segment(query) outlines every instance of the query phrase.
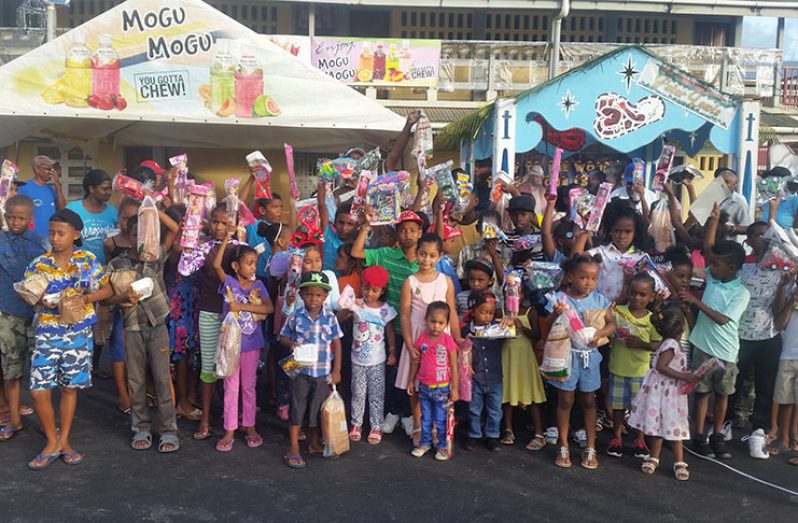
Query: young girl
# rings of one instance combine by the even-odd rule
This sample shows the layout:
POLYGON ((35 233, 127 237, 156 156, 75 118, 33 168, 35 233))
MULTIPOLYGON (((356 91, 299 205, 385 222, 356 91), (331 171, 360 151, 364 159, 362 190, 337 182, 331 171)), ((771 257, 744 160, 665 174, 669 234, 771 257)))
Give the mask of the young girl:
POLYGON ((458 401, 458 375, 456 357, 457 346, 454 340, 446 331, 450 324, 451 306, 441 301, 434 301, 427 307, 424 320, 426 328, 415 341, 414 345, 419 352, 419 358, 411 363, 407 392, 411 398, 415 397, 415 380, 419 380, 417 404, 421 404, 421 433, 420 442, 411 453, 414 457, 421 457, 432 448, 432 426, 434 422, 438 434, 436 460, 446 462, 449 458, 447 448, 447 439, 440 436, 446 433, 447 417, 447 403, 458 401))
MULTIPOLYGON (((127 385, 122 314, 119 308, 115 307, 112 312, 113 322, 109 342, 111 366, 113 379, 119 396, 119 403, 118 410, 124 414, 129 414, 131 410, 131 400, 127 385)), ((105 260, 109 261, 123 254, 131 245, 126 233, 129 220, 136 219, 138 208, 140 204, 138 200, 125 196, 119 203, 118 212, 119 233, 105 240, 103 246, 105 260)), ((100 354, 95 354, 96 358, 100 354)))
POLYGON ((650 456, 644 459, 641 469, 645 474, 653 474, 659 464, 659 459, 664 438, 670 441, 675 461, 673 468, 676 479, 683 481, 689 479, 688 467, 684 460, 682 440, 689 439, 688 398, 679 391, 685 382, 698 383, 700 378, 688 370, 685 353, 681 349, 679 341, 685 327, 685 318, 679 306, 668 306, 654 314, 652 322, 663 340, 654 358, 654 367, 647 372, 640 391, 634 400, 629 421, 631 427, 638 429, 651 438, 650 443, 650 456))
POLYGON ((396 365, 396 339, 392 321, 397 315, 396 309, 385 303, 385 297, 389 274, 387 270, 379 266, 371 266, 362 272, 363 288, 363 297, 354 310, 353 340, 351 352, 351 374, 352 398, 351 417, 352 429, 349 436, 352 441, 361 440, 365 402, 368 397, 370 420, 370 431, 367 439, 370 444, 380 444, 382 436, 381 427, 384 420, 383 409, 385 390, 385 367, 396 365))
POLYGON ((31 356, 30 385, 35 411, 47 440, 45 447, 27 466, 33 470, 41 470, 60 457, 67 465, 77 465, 83 461, 83 456, 72 447, 69 439, 77 400, 77 390, 91 387, 92 327, 96 320, 94 303, 109 298, 113 292, 103 269, 92 254, 81 249, 81 233, 84 225, 79 215, 68 209, 60 209, 49 220, 51 251, 33 260, 26 271, 26 280, 37 273, 49 281, 44 295, 78 291, 75 295, 62 297, 63 306, 78 314, 82 313, 83 319, 73 325, 62 320, 58 302, 49 302, 40 308, 35 328, 36 332, 35 343, 31 356), (56 429, 55 416, 51 400, 52 392, 56 388, 61 389, 60 424, 56 429))
POLYGON ((242 427, 246 434, 247 447, 254 448, 263 445, 263 438, 255 431, 256 397, 256 380, 261 351, 265 345, 261 321, 255 315, 267 315, 273 313, 273 306, 263 283, 255 277, 258 255, 254 249, 245 245, 238 245, 232 252, 230 268, 235 276, 229 275, 222 266, 226 248, 229 242, 227 237, 214 258, 213 267, 222 286, 219 291, 221 295, 226 297, 222 315, 232 312, 236 314, 242 330, 240 359, 238 367, 231 376, 224 379, 224 421, 225 435, 216 445, 217 451, 226 452, 232 450, 235 431, 238 427, 239 385, 242 398, 242 427), (261 304, 253 304, 253 298, 258 298, 261 304))
POLYGON ((199 283, 198 318, 201 366, 200 379, 202 383, 202 418, 198 429, 193 436, 195 440, 203 440, 211 437, 210 412, 216 379, 214 375, 215 366, 214 362, 216 349, 221 328, 223 305, 224 301, 219 291, 218 278, 212 265, 218 250, 222 249, 227 253, 232 245, 238 245, 238 241, 232 239, 226 246, 221 243, 235 231, 235 225, 231 223, 225 204, 220 204, 210 213, 210 228, 211 239, 201 244, 197 250, 183 250, 178 266, 178 271, 183 277, 198 273, 199 283))
POLYGON ((352 243, 347 243, 338 247, 335 263, 335 271, 339 274, 338 281, 339 288, 342 292, 346 285, 351 286, 354 291, 356 296, 360 297, 362 293, 361 274, 363 270, 362 265, 362 261, 351 256, 352 243))
MULTIPOLYGON (((183 276, 177 270, 180 254, 180 247, 173 247, 170 251, 165 267, 164 276, 170 308, 170 313, 167 319, 172 355, 175 371, 176 415, 192 421, 200 421, 203 412, 195 406, 199 404, 197 397, 197 388, 199 364, 197 351, 199 346, 197 301, 199 297, 199 286, 196 274, 189 276, 183 276)), ((186 210, 185 205, 172 205, 164 212, 178 224, 182 223, 186 210)))
POLYGON ((541 409, 541 405, 546 402, 545 388, 539 371, 533 344, 540 339, 540 324, 535 307, 522 308, 515 321, 518 337, 504 341, 502 354, 503 378, 503 398, 502 396, 504 427, 501 444, 512 445, 516 439, 513 430, 513 407, 529 407, 535 432, 533 437, 525 447, 528 451, 537 451, 543 449, 545 445, 544 430, 541 409))
MULTIPOLYGON (((451 311, 455 311, 454 287, 449 277, 434 269, 442 254, 442 241, 437 235, 428 233, 421 236, 417 244, 417 262, 420 270, 409 276, 402 286, 400 302, 400 318, 402 331, 404 335, 404 349, 401 353, 395 386, 400 389, 407 389, 410 382, 411 361, 418 361, 419 351, 414 342, 424 331, 427 307, 433 302, 442 301, 447 304, 451 311)), ((418 440, 416 435, 420 433, 420 420, 421 414, 418 397, 410 395, 410 401, 414 419, 412 432, 415 445, 418 440)), ((452 333, 457 344, 461 346, 459 319, 456 314, 450 314, 445 329, 447 333, 452 333)))
POLYGON ((581 465, 588 469, 596 469, 598 465, 595 448, 596 434, 596 412, 595 393, 601 386, 600 364, 603 356, 595 348, 616 330, 608 299, 596 290, 599 277, 601 258, 588 255, 576 255, 562 263, 564 291, 557 292, 552 314, 547 321, 548 330, 557 321, 569 324, 562 314, 570 308, 578 315, 585 327, 598 327, 591 339, 581 340, 570 331, 572 343, 572 357, 569 375, 565 381, 550 381, 551 385, 560 390, 557 411, 557 424, 560 450, 555 462, 557 466, 567 468, 571 466, 568 444, 571 411, 577 389, 583 410, 587 444, 582 456, 581 465), (600 327, 602 317, 605 325, 600 327))
MULTIPOLYGON (((339 290, 335 273, 329 270, 323 271, 323 253, 322 248, 319 244, 308 242, 301 246, 304 251, 302 269, 302 273, 314 272, 324 272, 329 280, 331 288, 327 295, 324 305, 328 310, 334 311, 338 309, 339 290)), ((294 295, 286 297, 284 315, 292 314, 295 306, 303 306, 303 302, 294 295)))

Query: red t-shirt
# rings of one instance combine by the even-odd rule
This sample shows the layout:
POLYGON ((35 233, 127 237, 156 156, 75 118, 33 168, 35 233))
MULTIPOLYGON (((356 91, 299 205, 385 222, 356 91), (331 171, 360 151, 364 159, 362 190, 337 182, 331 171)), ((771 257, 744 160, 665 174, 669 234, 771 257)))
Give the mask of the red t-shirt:
POLYGON ((416 341, 415 346, 420 352, 420 364, 417 378, 420 383, 427 385, 439 385, 450 381, 449 369, 451 353, 456 351, 457 347, 455 342, 451 335, 444 333, 439 336, 436 340, 432 341, 426 331, 416 341))

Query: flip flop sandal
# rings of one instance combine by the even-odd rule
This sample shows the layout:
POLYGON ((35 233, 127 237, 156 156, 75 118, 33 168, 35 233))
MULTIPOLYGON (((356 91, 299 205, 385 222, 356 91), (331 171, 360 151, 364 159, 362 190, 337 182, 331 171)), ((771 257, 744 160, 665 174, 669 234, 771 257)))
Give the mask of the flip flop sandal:
POLYGON ((27 406, 20 406, 20 415, 25 416, 29 416, 33 414, 34 412, 33 408, 30 408, 32 407, 25 405, 27 406))
POLYGON ((674 474, 676 479, 680 481, 687 481, 690 476, 687 463, 681 461, 675 463, 673 467, 674 474))
POLYGON ((148 432, 137 432, 133 437, 130 445, 133 450, 141 451, 148 450, 152 447, 152 434, 148 432), (136 444, 141 442, 145 442, 145 446, 141 447, 137 447, 136 444))
MULTIPOLYGON (((656 470, 659 464, 659 458, 649 457, 644 458, 643 462, 641 466, 641 471, 648 475, 652 475, 656 470)), ((674 472, 675 470, 675 464, 674 466, 674 472)))
POLYGON ((196 441, 202 441, 208 439, 212 434, 212 427, 208 426, 205 432, 201 431, 202 427, 193 434, 193 439, 196 441))
POLYGON ((27 467, 31 470, 43 470, 53 463, 52 462, 61 457, 61 451, 48 455, 44 455, 40 454, 32 461, 28 462, 27 467))
POLYGON ((10 425, 6 425, 0 429, 0 441, 7 441, 14 437, 18 432, 24 429, 24 425, 18 428, 16 428, 10 425))
POLYGON ((68 452, 61 452, 61 459, 66 465, 73 466, 77 465, 83 462, 84 456, 78 452, 73 449, 72 451, 68 452))
POLYGON ((289 467, 295 469, 301 469, 306 467, 306 464, 301 455, 284 455, 283 458, 284 463, 289 467))
POLYGON ((264 441, 262 437, 258 434, 253 435, 249 434, 245 436, 245 439, 249 448, 257 448, 263 445, 264 441))
POLYGON ((559 454, 555 460, 555 465, 562 468, 570 468, 572 465, 570 458, 569 448, 565 447, 559 447, 559 454))
POLYGON ((542 450, 545 446, 545 440, 544 436, 540 434, 536 434, 533 438, 525 447, 526 450, 531 451, 537 451, 542 450))
POLYGON ((215 447, 217 451, 224 452, 228 452, 232 450, 235 440, 233 439, 229 439, 221 438, 217 443, 215 447))
POLYGON ((157 449, 159 453, 170 453, 179 450, 180 446, 179 438, 175 435, 161 435, 159 439, 159 443, 157 449), (171 445, 171 448, 167 448, 167 445, 171 445))
POLYGON ((369 433, 367 439, 368 443, 374 445, 379 444, 382 439, 382 432, 378 429, 372 429, 369 433))
POLYGON ((359 426, 354 425, 352 429, 349 434, 349 437, 350 441, 357 442, 361 440, 362 438, 362 428, 359 426))
POLYGON ((323 456, 324 452, 323 449, 318 450, 312 449, 309 446, 308 450, 308 454, 310 455, 323 456))
POLYGON ((188 412, 185 411, 178 406, 175 410, 177 417, 186 419, 190 421, 199 421, 202 419, 203 411, 195 407, 192 411, 188 412))
POLYGON ((505 430, 500 441, 501 444, 506 445, 513 445, 515 441, 515 437, 513 431, 509 430, 505 430))
POLYGON ((586 469, 593 470, 598 468, 597 454, 594 448, 586 448, 582 454, 581 466, 586 469))
POLYGON ((129 408, 124 409, 121 407, 117 407, 117 410, 124 415, 130 415, 132 411, 132 407, 127 407, 129 408))

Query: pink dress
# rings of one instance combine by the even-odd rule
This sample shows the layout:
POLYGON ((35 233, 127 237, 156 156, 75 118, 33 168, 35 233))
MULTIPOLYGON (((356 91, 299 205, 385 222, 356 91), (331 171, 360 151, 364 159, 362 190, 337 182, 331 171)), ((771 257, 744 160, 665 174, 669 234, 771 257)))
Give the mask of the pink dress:
POLYGON ((680 393, 680 388, 684 382, 664 375, 656 370, 657 361, 664 350, 674 350, 674 356, 669 365, 671 369, 681 372, 688 372, 686 356, 678 341, 671 339, 663 341, 654 357, 651 369, 646 373, 641 389, 633 400, 629 425, 642 431, 645 435, 661 437, 667 440, 682 440, 689 439, 688 400, 687 396, 680 393))
MULTIPOLYGON (((416 341, 426 329, 425 314, 429 304, 436 301, 446 301, 449 277, 439 272, 437 277, 433 281, 425 283, 420 282, 414 274, 408 277, 411 291, 411 304, 410 321, 411 333, 402 333, 405 337, 410 336, 411 340, 416 341)), ((406 389, 409 378, 410 366, 410 355, 405 346, 403 346, 400 357, 395 386, 401 389, 406 389)), ((449 333, 448 325, 445 332, 449 333)), ((456 310, 451 312, 456 315, 456 310)))

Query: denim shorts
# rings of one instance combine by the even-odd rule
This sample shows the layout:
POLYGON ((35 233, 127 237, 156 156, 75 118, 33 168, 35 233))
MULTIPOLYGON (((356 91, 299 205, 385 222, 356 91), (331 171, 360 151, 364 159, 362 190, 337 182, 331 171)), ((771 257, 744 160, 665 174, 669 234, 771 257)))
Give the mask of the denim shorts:
POLYGON ((552 386, 560 390, 570 392, 576 391, 577 389, 581 392, 593 392, 597 390, 601 387, 601 379, 600 366, 602 357, 598 350, 584 351, 571 350, 571 354, 572 358, 568 380, 562 381, 548 381, 552 386))

